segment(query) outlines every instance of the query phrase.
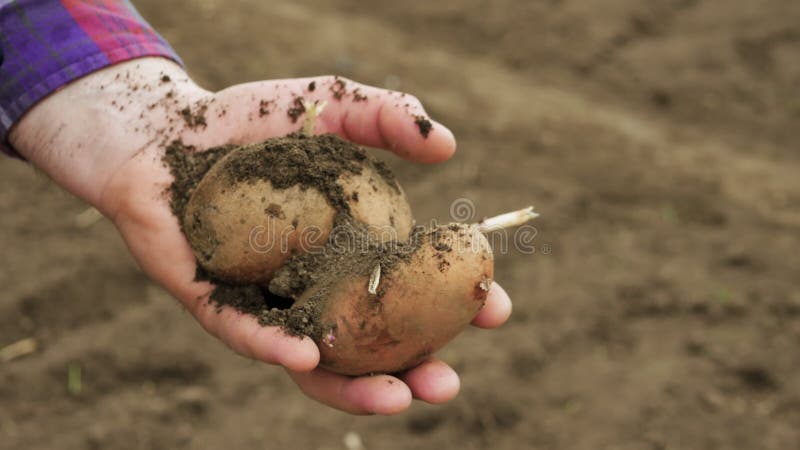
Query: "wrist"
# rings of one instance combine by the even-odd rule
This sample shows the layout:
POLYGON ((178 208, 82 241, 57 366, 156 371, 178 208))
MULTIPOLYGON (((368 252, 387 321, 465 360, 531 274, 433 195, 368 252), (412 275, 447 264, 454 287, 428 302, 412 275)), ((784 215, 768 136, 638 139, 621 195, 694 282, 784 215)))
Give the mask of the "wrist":
POLYGON ((57 183, 77 196, 98 207, 104 188, 115 172, 138 152, 167 138, 174 121, 180 118, 179 112, 182 107, 208 97, 210 93, 197 86, 180 66, 164 58, 149 57, 127 61, 90 74, 67 85, 38 103, 14 126, 9 135, 10 144, 32 164, 47 174, 57 183))

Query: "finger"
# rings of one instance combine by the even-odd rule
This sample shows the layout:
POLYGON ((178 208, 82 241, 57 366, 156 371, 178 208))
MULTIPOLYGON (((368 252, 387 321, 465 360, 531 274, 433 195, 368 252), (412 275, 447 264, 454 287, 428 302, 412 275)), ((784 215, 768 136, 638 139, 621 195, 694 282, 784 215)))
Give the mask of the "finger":
MULTIPOLYGON (((363 85, 339 78, 331 82, 336 86, 343 82, 352 92, 356 92, 366 100, 356 101, 354 94, 337 99, 327 95, 327 117, 323 112, 322 119, 328 131, 338 132, 349 140, 363 145, 388 149, 402 157, 416 162, 435 163, 449 159, 455 151, 456 143, 452 132, 441 124, 429 118, 420 101, 414 96, 363 85)), ((320 83, 324 86, 332 81, 323 79, 320 83)))
POLYGON ((198 320, 208 331, 216 336, 237 353, 243 356, 271 364, 281 365, 295 371, 306 372, 312 370, 317 366, 319 359, 319 353, 316 344, 309 337, 298 337, 288 335, 279 327, 261 325, 254 316, 237 311, 230 307, 224 307, 218 310, 218 306, 206 301, 201 301, 192 312, 198 320))
POLYGON ((472 325, 482 328, 495 328, 500 326, 510 317, 512 310, 512 304, 508 295, 500 285, 492 281, 484 306, 472 321, 472 325))
POLYGON ((460 381, 458 375, 452 368, 442 361, 436 358, 431 358, 418 366, 403 373, 399 377, 410 387, 413 397, 432 404, 438 404, 445 403, 455 398, 459 391, 460 387, 460 381))
POLYGON ((405 410, 410 406, 412 398, 411 392, 408 386, 396 377, 389 375, 381 375, 352 378, 336 374, 323 369, 317 369, 311 372, 304 373, 287 371, 292 378, 306 395, 324 404, 352 414, 369 414, 390 415, 399 413, 405 410))
POLYGON ((310 78, 254 82, 235 86, 219 92, 208 126, 192 136, 184 136, 185 142, 192 143, 220 135, 239 136, 240 143, 251 142, 298 131, 302 125, 304 112, 297 112, 297 101, 301 98, 308 103, 326 101, 327 105, 317 123, 316 132, 331 132, 362 145, 388 149, 409 160, 426 163, 441 162, 451 157, 457 147, 451 131, 436 121, 430 120, 418 99, 410 95, 364 85, 342 78, 326 76, 310 78))

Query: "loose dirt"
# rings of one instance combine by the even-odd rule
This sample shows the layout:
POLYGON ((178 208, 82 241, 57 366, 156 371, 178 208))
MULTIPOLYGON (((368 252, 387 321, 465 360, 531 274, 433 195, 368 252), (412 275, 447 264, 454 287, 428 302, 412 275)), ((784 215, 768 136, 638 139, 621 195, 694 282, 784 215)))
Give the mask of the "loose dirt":
MULTIPOLYGON (((353 418, 306 399, 282 370, 240 358, 205 332, 175 301, 143 276, 110 223, 77 229, 70 220, 87 207, 17 161, 0 159, 0 246, 5 254, 0 275, 0 347, 33 336, 41 346, 33 355, 0 365, 0 447, 14 449, 187 449, 340 448, 357 433, 366 449, 604 449, 780 450, 800 448, 800 292, 796 270, 800 265, 800 158, 798 154, 800 59, 800 3, 795 0, 669 0, 400 2, 343 0, 259 1, 138 0, 134 3, 178 51, 199 83, 215 91, 239 82, 333 73, 369 84, 410 92, 421 99, 431 117, 453 128, 459 148, 451 162, 422 167, 388 158, 418 216, 447 222, 449 207, 458 198, 473 202, 475 220, 533 203, 542 214, 530 235, 512 234, 494 240, 497 279, 515 301, 511 320, 497 331, 469 330, 438 354, 461 375, 461 393, 447 406, 415 403, 409 413, 391 417, 353 418), (75 396, 66 389, 69 366, 82 367, 83 391, 75 396), (513 246, 534 236, 524 254, 513 246)), ((281 97, 272 111, 284 111, 291 98, 281 97)), ((213 106, 206 115, 209 124, 219 114, 213 106)), ((252 111, 258 120, 258 97, 252 111)))

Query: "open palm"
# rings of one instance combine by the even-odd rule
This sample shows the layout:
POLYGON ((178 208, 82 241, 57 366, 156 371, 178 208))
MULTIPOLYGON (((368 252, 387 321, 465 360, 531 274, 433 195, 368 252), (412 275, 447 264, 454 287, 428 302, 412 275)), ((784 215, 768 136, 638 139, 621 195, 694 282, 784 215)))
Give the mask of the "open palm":
MULTIPOLYGON (((196 266, 195 258, 169 207, 165 189, 173 179, 162 161, 163 143, 156 140, 139 150, 110 176, 99 202, 101 210, 112 219, 141 267, 183 304, 206 330, 241 355, 272 364, 282 365, 305 393, 316 400, 351 413, 392 414, 406 409, 414 397, 435 404, 453 399, 459 388, 458 376, 448 365, 434 358, 402 374, 352 378, 339 375, 317 368, 320 353, 311 338, 290 337, 277 327, 262 327, 256 318, 226 307, 220 311, 206 300, 212 287, 208 282, 193 282, 196 266)), ((267 81, 238 85, 216 93, 207 93, 192 99, 192 108, 203 108, 207 124, 186 126, 168 136, 201 149, 229 143, 241 144, 255 142, 297 130, 303 120, 293 121, 287 112, 296 97, 303 96, 306 101, 327 101, 327 107, 316 123, 316 133, 331 132, 362 145, 389 149, 408 160, 429 163, 444 161, 455 152, 455 139, 446 128, 434 122, 430 134, 423 138, 415 119, 426 114, 419 102, 411 96, 369 87, 331 77, 267 81)), ((494 284, 489 294, 485 307, 472 323, 487 328, 499 326, 510 314, 510 301, 502 289, 494 284)))

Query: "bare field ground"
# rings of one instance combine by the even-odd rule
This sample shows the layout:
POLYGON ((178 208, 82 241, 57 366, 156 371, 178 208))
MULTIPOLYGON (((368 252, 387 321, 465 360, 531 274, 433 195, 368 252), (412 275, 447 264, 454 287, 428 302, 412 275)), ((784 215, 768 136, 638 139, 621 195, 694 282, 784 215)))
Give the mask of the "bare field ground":
POLYGON ((467 197, 481 217, 533 203, 541 213, 536 255, 513 253, 498 257, 495 275, 516 302, 512 320, 498 331, 469 330, 439 354, 462 373, 462 394, 447 406, 414 405, 409 413, 394 417, 351 417, 304 398, 280 369, 241 359, 205 333, 171 298, 141 275, 109 222, 77 228, 74 217, 87 207, 20 162, 0 159, 0 242, 5 254, 0 272, 0 347, 30 336, 42 343, 37 353, 0 365, 0 449, 341 449, 345 432, 357 432, 367 449, 777 449, 800 448, 800 144, 800 3, 795 1, 629 0, 472 0, 459 2, 191 0, 141 0, 136 6, 174 45, 201 84, 217 89, 242 81, 335 73, 367 83, 412 92, 423 100, 432 116, 451 126, 459 140, 459 152, 448 164, 420 167, 389 157, 410 197, 417 218, 446 220, 451 202, 467 197), (67 391, 68 367, 81 367, 83 390, 77 397, 67 391))

